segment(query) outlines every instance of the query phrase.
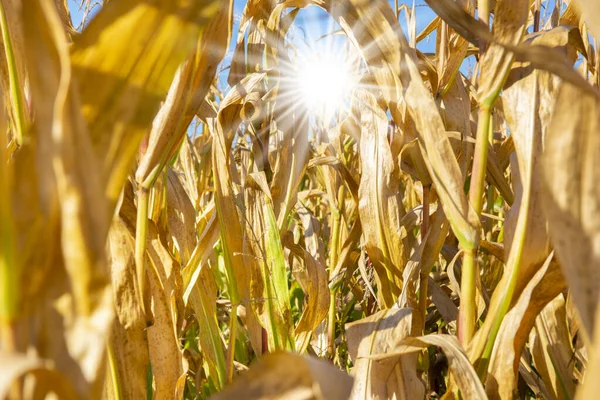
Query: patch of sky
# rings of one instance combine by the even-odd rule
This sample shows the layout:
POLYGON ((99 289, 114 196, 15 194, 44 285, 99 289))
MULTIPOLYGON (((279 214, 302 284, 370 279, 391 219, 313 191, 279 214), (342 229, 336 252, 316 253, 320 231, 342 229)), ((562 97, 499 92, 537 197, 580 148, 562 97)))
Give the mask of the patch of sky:
POLYGON ((86 24, 95 16, 100 9, 102 4, 101 1, 94 0, 90 3, 89 14, 85 15, 85 3, 77 0, 68 0, 68 5, 71 18, 73 26, 80 32, 84 27, 82 23, 85 16, 86 24))

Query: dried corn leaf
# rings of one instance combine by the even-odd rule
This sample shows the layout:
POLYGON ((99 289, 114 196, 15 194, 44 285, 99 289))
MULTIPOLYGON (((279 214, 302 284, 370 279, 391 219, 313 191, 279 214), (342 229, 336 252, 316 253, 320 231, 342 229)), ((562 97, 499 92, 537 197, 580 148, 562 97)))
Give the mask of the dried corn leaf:
MULTIPOLYGON (((177 381, 183 372, 182 356, 177 333, 183 305, 182 298, 183 291, 179 265, 162 243, 158 229, 152 221, 148 219, 148 230, 146 250, 147 265, 151 266, 147 271, 151 296, 151 305, 154 316, 154 324, 147 328, 148 343, 156 389, 155 394, 157 398, 164 399, 172 398, 176 390, 177 381)), ((137 212, 133 200, 133 187, 129 184, 125 189, 119 215, 131 235, 134 237, 137 212)))
MULTIPOLYGON (((275 105, 274 118, 283 137, 277 144, 275 160, 273 164, 273 176, 270 187, 273 200, 273 205, 279 228, 282 233, 287 227, 286 218, 295 205, 298 188, 308 165, 310 154, 308 139, 308 113, 301 107, 297 107, 291 110, 289 104, 285 101, 278 101, 275 105)), ((278 97, 285 100, 291 96, 285 91, 291 89, 284 86, 279 89, 278 97)))
POLYGON ((388 122, 386 115, 378 105, 374 96, 366 92, 362 97, 363 108, 360 119, 362 129, 360 141, 360 151, 362 176, 358 192, 359 198, 359 213, 362 224, 366 250, 377 274, 382 304, 386 307, 390 307, 399 295, 402 287, 402 273, 408 257, 407 251, 403 239, 406 235, 406 231, 403 232, 400 222, 405 213, 402 202, 402 195, 398 177, 394 172, 395 164, 391 154, 389 142, 387 138, 388 122))
POLYGON ((594 318, 600 294, 600 289, 596 283, 600 277, 600 251, 597 244, 600 239, 600 222, 597 211, 600 207, 600 188, 596 183, 598 179, 595 163, 600 147, 597 132, 599 128, 598 112, 600 112, 600 102, 591 96, 568 84, 563 84, 559 93, 552 121, 547 132, 545 153, 542 160, 544 169, 543 180, 543 205, 548 221, 549 232, 575 304, 579 312, 584 330, 589 336, 593 337, 594 318))
POLYGON ((135 241, 128 230, 119 219, 115 219, 109 232, 109 251, 113 290, 113 294, 117 317, 112 328, 109 347, 115 370, 112 376, 114 386, 119 388, 119 395, 125 398, 142 398, 146 396, 146 390, 147 370, 150 363, 147 337, 146 332, 146 319, 136 295, 136 286, 134 252, 135 241))
POLYGON ((293 243, 293 239, 288 234, 284 240, 286 247, 288 247, 294 255, 304 261, 304 271, 292 271, 294 276, 301 286, 305 294, 307 300, 303 306, 303 311, 294 331, 296 346, 296 351, 301 353, 305 351, 310 343, 311 335, 327 315, 330 303, 330 293, 328 283, 328 275, 323 265, 319 262, 306 250, 299 245, 293 243), (299 279, 300 274, 305 275, 305 279, 299 279))
POLYGON ((176 248, 179 256, 179 260, 182 265, 187 264, 196 245, 196 212, 188 196, 175 171, 168 167, 167 180, 167 185, 166 208, 168 220, 168 233, 176 248))
MULTIPOLYGON (((371 359, 381 363, 396 359, 409 354, 418 352, 422 349, 431 346, 438 346, 443 350, 448 360, 449 368, 461 392, 461 396, 466 399, 487 399, 485 392, 476 372, 469 361, 457 338, 450 335, 438 334, 415 337, 407 337, 401 340, 399 344, 393 349, 385 353, 370 357, 371 359)), ((409 398, 422 398, 414 396, 409 398)))
POLYGON ((150 2, 131 1, 110 1, 98 13, 82 33, 75 38, 71 57, 74 69, 74 75, 78 82, 83 113, 87 121, 96 153, 104 162, 100 170, 107 196, 112 202, 116 200, 136 154, 142 137, 150 126, 160 102, 165 96, 178 67, 195 49, 197 35, 204 31, 220 9, 220 2, 212 1, 198 3, 187 0, 150 2))
POLYGON ((596 379, 600 370, 600 308, 598 308, 595 320, 595 324, 594 335, 591 346, 589 348, 589 362, 586 367, 586 373, 583 384, 578 390, 575 398, 578 400, 583 400, 592 399, 597 396, 600 390, 600 379, 596 379))
POLYGON ((263 293, 256 293, 253 287, 253 297, 265 300, 254 303, 259 317, 268 334, 270 351, 285 350, 295 350, 294 337, 292 330, 291 315, 287 277, 287 264, 284 255, 278 227, 265 175, 261 172, 249 174, 246 179, 245 186, 245 205, 246 233, 260 268, 258 277, 252 276, 253 283, 257 279, 261 280, 259 287, 262 287, 263 293))
POLYGON ((31 101, 37 111, 31 144, 15 155, 15 164, 20 171, 24 166, 30 173, 32 164, 40 174, 22 174, 15 189, 16 199, 24 195, 22 203, 15 203, 18 226, 25 221, 34 224, 22 227, 21 245, 28 242, 28 248, 20 261, 30 262, 33 279, 24 280, 22 290, 38 299, 30 314, 31 322, 37 320, 32 335, 38 344, 45 343, 38 349, 41 357, 52 359, 57 370, 69 377, 81 397, 100 392, 105 359, 104 346, 97 344, 105 343, 113 316, 110 297, 109 279, 105 256, 105 247, 110 219, 97 170, 97 161, 90 142, 72 81, 68 43, 53 1, 27 1, 27 11, 22 14, 31 89, 31 101), (28 199, 33 193, 40 193, 39 203, 28 199), (21 219, 25 212, 30 213, 29 220, 21 219), (51 236, 38 236, 42 232, 51 236), (55 309, 48 310, 54 303, 55 309))
POLYGON ((0 357, 0 398, 5 399, 9 395, 12 384, 22 378, 29 376, 35 377, 36 383, 36 395, 42 398, 48 395, 56 395, 63 399, 70 400, 79 398, 68 380, 61 374, 47 365, 41 360, 23 355, 1 352, 0 357))
POLYGON ((402 309, 394 308, 381 311, 361 320, 346 325, 349 355, 354 362, 353 375, 355 379, 351 399, 378 398, 390 398, 394 396, 399 399, 417 399, 424 398, 425 393, 423 383, 419 380, 416 369, 416 354, 404 354, 386 360, 378 361, 370 358, 393 351, 401 344, 402 340, 411 334, 413 317, 411 309, 402 309))
POLYGON ((309 398, 319 400, 343 400, 349 397, 352 386, 352 378, 329 363, 314 357, 304 356, 291 353, 278 352, 264 356, 236 381, 222 392, 212 398, 216 400, 231 400, 243 398, 250 400, 267 400, 284 399, 297 400, 309 398))
MULTIPOLYGON (((477 95, 479 102, 489 108, 492 106, 499 94, 506 80, 514 58, 514 54, 506 49, 506 48, 495 43, 491 43, 480 61, 482 73, 479 78, 479 85, 477 95)), ((525 29, 529 8, 529 2, 520 0, 497 0, 494 12, 494 20, 492 32, 497 41, 515 46, 519 44, 525 33, 525 29)))
MULTIPOLYGON (((395 121, 401 128, 407 125, 397 106, 407 107, 414 122, 420 145, 425 156, 427 168, 433 180, 453 230, 463 246, 472 246, 477 243, 479 222, 476 214, 469 205, 462 189, 463 183, 459 167, 445 132, 445 128, 432 96, 425 86, 418 70, 416 53, 409 46, 389 5, 384 1, 352 0, 351 6, 332 8, 332 15, 336 18, 349 37, 356 41, 364 53, 367 63, 373 66, 387 66, 400 81, 395 80, 395 93, 401 94, 405 103, 401 103, 399 97, 388 99, 392 104, 391 111, 395 121)), ((391 84, 387 78, 380 81, 381 86, 387 87, 391 84)))
POLYGON ((592 31, 595 35, 597 39, 600 34, 600 5, 596 1, 592 0, 580 0, 582 12, 583 10, 583 16, 584 16, 592 31))
MULTIPOLYGON (((448 28, 448 32, 446 34, 448 37, 447 59, 443 60, 443 68, 439 68, 439 73, 438 92, 444 94, 449 90, 466 56, 469 42, 450 28, 448 28)), ((471 15, 473 15, 475 11, 475 0, 460 0, 458 3, 465 11, 471 15)), ((438 33, 440 30, 438 27, 438 33)))
POLYGON ((231 34, 232 12, 233 0, 219 2, 219 9, 197 38, 197 49, 182 66, 176 75, 170 88, 165 103, 155 117, 149 139, 148 149, 140 161, 136 174, 137 183, 148 187, 155 180, 168 161, 179 148, 185 136, 189 125, 205 98, 212 82, 217 68, 223 57, 228 46, 231 34))
MULTIPOLYGON (((517 169, 513 166, 511 175, 516 196, 515 201, 507 213, 505 224, 505 255, 507 259, 513 245, 513 239, 517 225, 517 218, 522 209, 525 190, 530 190, 530 199, 527 212, 528 217, 524 245, 526 251, 522 254, 519 269, 520 280, 528 280, 535 272, 535 266, 539 268, 550 252, 548 235, 546 229, 546 219, 541 206, 543 196, 540 175, 542 171, 541 159, 544 151, 544 138, 554 110, 560 79, 544 71, 536 71, 529 65, 516 62, 503 94, 503 104, 506 120, 510 128, 515 146, 517 159, 517 169)), ((528 43, 559 47, 564 53, 564 57, 574 62, 575 56, 573 48, 567 49, 571 28, 559 27, 551 31, 537 33, 528 37, 528 43)))
POLYGON ((425 0, 430 7, 446 22, 462 36, 469 40, 472 43, 478 45, 479 39, 483 39, 487 42, 497 44, 514 53, 517 60, 524 62, 530 62, 534 68, 550 72, 558 76, 564 80, 578 87, 589 94, 595 96, 600 96, 597 90, 590 85, 587 81, 564 60, 561 54, 548 47, 542 46, 532 46, 525 44, 515 45, 496 40, 495 37, 481 21, 476 20, 470 15, 463 10, 453 1, 429 0, 425 0))
MULTIPOLYGON (((251 270, 242 255, 244 250, 241 220, 237 207, 241 208, 243 203, 236 198, 237 194, 234 190, 234 179, 231 172, 235 167, 230 153, 236 130, 241 121, 240 114, 243 100, 247 94, 257 90, 266 73, 256 73, 247 77, 234 87, 222 101, 218 115, 216 125, 213 129, 212 164, 214 177, 215 201, 221 236, 221 241, 229 285, 231 300, 234 304, 240 302, 250 311, 250 288, 251 270)), ((250 318, 248 322, 250 329, 254 330, 255 319, 253 313, 249 313, 250 318)))
POLYGON ((535 330, 531 333, 529 341, 534 366, 546 384, 552 391, 554 398, 559 399, 570 399, 574 398, 576 384, 573 378, 574 363, 572 362, 574 355, 571 343, 571 338, 567 324, 566 303, 564 296, 560 294, 545 306, 536 319, 535 330))
POLYGON ((512 399, 517 386, 518 371, 521 354, 537 316, 547 304, 565 289, 564 279, 556 262, 552 260, 551 254, 529 281, 519 297, 515 299, 513 308, 505 316, 497 336, 489 365, 486 383, 486 392, 491 399, 512 399))

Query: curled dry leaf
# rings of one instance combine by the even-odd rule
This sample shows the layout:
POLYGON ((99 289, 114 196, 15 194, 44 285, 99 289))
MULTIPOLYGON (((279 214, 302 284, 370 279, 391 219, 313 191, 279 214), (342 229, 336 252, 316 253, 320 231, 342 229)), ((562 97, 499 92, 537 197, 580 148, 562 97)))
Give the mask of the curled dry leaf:
MULTIPOLYGON (((79 398, 71 384, 66 378, 57 371, 48 367, 42 360, 22 355, 0 352, 0 398, 5 399, 9 394, 13 383, 24 377, 31 376, 35 378, 37 386, 35 395, 40 396, 45 396, 54 394, 59 396, 63 399, 70 400, 79 398)), ((28 394, 33 397, 33 392, 28 394)))
POLYGON ((310 356, 303 356, 291 353, 278 352, 264 356, 236 381, 222 392, 212 397, 213 400, 223 400, 244 398, 251 400, 287 399, 296 400, 309 398, 320 400, 341 400, 348 399, 352 386, 352 378, 327 362, 310 356))

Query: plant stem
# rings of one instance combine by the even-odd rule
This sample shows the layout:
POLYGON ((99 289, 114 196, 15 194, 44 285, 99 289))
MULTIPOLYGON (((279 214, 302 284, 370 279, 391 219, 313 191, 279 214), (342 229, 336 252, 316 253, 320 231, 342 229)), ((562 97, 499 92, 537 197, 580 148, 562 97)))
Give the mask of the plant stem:
POLYGON ((107 344, 107 351, 109 367, 110 375, 112 380, 113 394, 115 399, 118 400, 122 399, 121 387, 118 379, 118 375, 115 362, 114 354, 114 350, 109 340, 107 344))
MULTIPOLYGON (((489 26, 490 12, 490 0, 479 0, 477 5, 478 9, 478 18, 481 22, 487 26, 489 26)), ((482 40, 480 43, 480 55, 484 55, 486 47, 487 44, 482 40)))
POLYGON ((16 351, 17 336, 15 330, 15 319, 18 313, 18 307, 20 295, 20 266, 18 262, 15 242, 16 234, 13 216, 12 197, 12 172, 6 149, 6 138, 5 133, 1 131, 0 142, 0 265, 0 340, 2 350, 9 351, 16 351))
POLYGON ((473 337, 475 330, 476 308, 476 275, 477 271, 476 264, 476 249, 465 249, 464 254, 462 267, 461 290, 458 334, 461 344, 466 347, 473 337))
POLYGON ((491 115, 491 107, 485 103, 482 103, 479 112, 479 119, 476 140, 472 174, 469 195, 469 201, 478 215, 480 215, 483 207, 483 197, 485 182, 486 169, 488 154, 488 150, 491 115))
MULTIPOLYGON (((428 289, 429 271, 424 271, 422 268, 420 274, 419 299, 419 311, 423 321, 425 321, 427 307, 428 289)), ((430 185, 423 185, 423 215, 420 236, 421 234, 421 240, 426 240, 427 234, 429 227, 429 199, 430 185)), ((421 334, 424 334, 425 325, 423 322, 421 334)))
POLYGON ((227 371, 227 381, 228 383, 232 382, 233 378, 234 365, 235 345, 236 336, 237 332, 237 314, 238 304, 232 304, 232 308, 230 316, 230 334, 228 347, 227 352, 227 363, 226 367, 227 371))
POLYGON ((141 307, 146 316, 147 321, 151 321, 149 310, 146 309, 145 297, 146 285, 146 273, 145 258, 147 234, 149 197, 149 190, 142 186, 138 189, 137 198, 137 212, 135 254, 136 274, 139 293, 138 294, 141 307))
MULTIPOLYGON (((477 256, 477 243, 470 249, 465 249, 463 261, 461 284, 461 311, 459 317, 459 338, 463 346, 467 346, 474 334, 475 329, 476 309, 475 294, 476 296, 476 275, 478 271, 476 258, 477 256)), ((469 195, 469 201, 477 215, 480 217, 483 205, 483 195, 485 183, 485 177, 488 153, 488 147, 491 116, 491 108, 485 101, 480 108, 475 150, 469 195)))
MULTIPOLYGON (((333 215, 332 234, 330 244, 330 253, 329 257, 330 265, 330 276, 333 270, 334 271, 337 264, 341 229, 341 216, 345 192, 344 190, 345 186, 341 185, 338 189, 337 198, 337 205, 332 210, 333 215)), ((328 316, 328 341, 327 352, 330 358, 333 360, 335 353, 335 340, 336 306, 336 289, 332 287, 330 294, 330 302, 328 316)))
POLYGON ((21 146, 23 142, 23 138, 25 131, 26 120, 24 112, 24 100, 21 95, 21 87, 19 79, 12 39, 10 35, 9 26, 5 10, 4 2, 0 0, 0 28, 2 32, 2 36, 7 64, 9 79, 10 92, 15 114, 15 136, 17 144, 21 146))

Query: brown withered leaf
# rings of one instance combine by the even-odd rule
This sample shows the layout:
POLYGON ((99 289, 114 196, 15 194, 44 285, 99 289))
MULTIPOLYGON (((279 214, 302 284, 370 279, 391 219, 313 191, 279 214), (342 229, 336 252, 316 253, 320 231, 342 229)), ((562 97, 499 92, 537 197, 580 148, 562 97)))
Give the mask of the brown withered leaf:
POLYGON ((205 98, 212 82, 218 66, 225 54, 231 35, 231 17, 233 0, 218 2, 219 7, 217 12, 197 38, 197 51, 189 57, 176 74, 164 104, 154 119, 147 150, 140 160, 136 175, 136 181, 147 188, 156 179, 168 161, 179 148, 186 135, 188 127, 205 98))
POLYGON ((68 2, 68 0, 53 0, 56 6, 60 17, 63 23, 65 31, 69 35, 76 35, 77 31, 75 29, 72 24, 72 20, 68 2))
POLYGON ((149 225, 148 237, 150 241, 148 248, 149 261, 153 267, 148 269, 149 285, 152 293, 151 302, 152 311, 154 316, 154 324, 148 328, 148 340, 150 355, 156 387, 155 395, 157 399, 171 399, 176 390, 176 384, 183 372, 182 357, 177 333, 179 324, 177 319, 181 316, 174 307, 181 298, 182 293, 181 286, 180 266, 173 258, 161 242, 157 230, 153 230, 151 225, 149 225))
MULTIPOLYGON (((161 240, 158 229, 152 221, 148 219, 148 230, 146 250, 147 263, 150 267, 147 271, 151 296, 151 305, 154 316, 154 324, 147 328, 148 347, 154 375, 156 389, 155 394, 156 398, 167 399, 172 398, 176 390, 177 381, 183 372, 182 357, 177 334, 183 306, 182 298, 183 292, 180 265, 171 255, 161 240)), ((135 228, 137 211, 133 201, 133 188, 129 183, 124 191, 119 216, 133 238, 135 234, 135 228)))
POLYGON ((358 192, 359 198, 359 213, 362 224, 366 250, 375 269, 379 284, 380 300, 385 307, 391 307, 395 300, 400 294, 402 286, 402 275, 408 254, 403 238, 406 234, 402 229, 400 222, 405 213, 402 202, 402 195, 398 177, 394 174, 395 164, 391 154, 389 142, 387 138, 388 122, 387 117, 372 94, 365 92, 361 97, 361 102, 365 104, 360 116, 362 129, 360 141, 361 175, 361 180, 358 192))
POLYGON ((31 337, 41 356, 52 360, 57 370, 69 377, 80 397, 99 392, 104 369, 105 353, 101 344, 106 341, 113 317, 108 270, 105 257, 105 247, 110 219, 102 185, 97 172, 97 162, 80 109, 72 79, 68 44, 62 24, 52 1, 32 0, 26 3, 27 12, 21 13, 29 73, 32 105, 36 108, 36 122, 31 131, 30 145, 15 154, 16 171, 26 169, 30 176, 19 174, 14 190, 16 203, 17 231, 23 234, 16 239, 29 244, 20 261, 29 266, 33 279, 23 280, 23 293, 37 299, 30 312, 31 322, 36 321, 31 337), (39 193, 40 197, 33 201, 28 198, 39 193), (27 218, 22 218, 25 212, 31 215, 27 218), (31 174, 32 164, 37 172, 31 174))
MULTIPOLYGON (((428 277, 428 292, 430 297, 432 301, 435 305, 444 320, 450 325, 454 321, 456 321, 458 314, 458 307, 454 303, 446 292, 430 277, 428 277)), ((452 324, 454 330, 456 324, 452 324)))
POLYGON ((417 365, 416 354, 405 354, 379 361, 369 358, 379 355, 383 355, 395 350, 401 343, 404 338, 408 337, 411 333, 413 321, 413 314, 411 309, 403 309, 393 308, 378 312, 366 318, 347 324, 346 329, 349 355, 354 362, 353 375, 355 379, 351 399, 378 398, 390 398, 395 395, 397 399, 417 399, 424 398, 425 392, 423 384, 419 379, 416 369, 417 365))
MULTIPOLYGON (((212 128, 213 139, 212 150, 212 165, 214 177, 215 197, 216 210, 219 223, 222 247, 227 268, 231 268, 230 284, 236 288, 240 299, 231 299, 236 302, 241 300, 246 310, 251 310, 250 297, 250 288, 252 265, 242 257, 244 253, 243 232, 240 215, 237 210, 244 205, 235 197, 239 194, 234 190, 234 179, 231 171, 235 166, 231 154, 231 148, 238 125, 241 123, 240 112, 243 100, 248 93, 258 90, 262 81, 268 74, 262 72, 253 74, 245 78, 230 91, 226 97, 222 100, 216 123, 212 128)), ((249 312, 249 319, 247 323, 253 332, 258 324, 253 312, 249 312)))
MULTIPOLYGON (((5 399, 10 393, 11 385, 16 381, 27 376, 31 376, 35 378, 36 382, 36 390, 35 394, 41 398, 53 394, 58 396, 62 399, 73 400, 79 398, 68 379, 63 375, 39 359, 15 353, 10 353, 0 352, 0 398, 5 399)), ((29 395, 34 396, 31 392, 29 395)))
POLYGON ((580 0, 581 7, 583 12, 583 15, 590 27, 592 31, 595 35, 597 39, 600 34, 600 5, 593 0, 580 0))
MULTIPOLYGON (((53 2, 31 0, 32 13, 24 13, 24 24, 32 92, 32 102, 38 111, 34 128, 42 144, 49 146, 38 160, 40 168, 50 168, 53 176, 42 175, 55 185, 51 190, 59 201, 61 228, 61 241, 64 263, 70 279, 79 313, 87 315, 94 311, 108 281, 108 271, 105 264, 104 252, 110 219, 97 170, 97 162, 72 84, 68 44, 53 2), (48 42, 39 41, 38 37, 48 37, 48 42), (53 139, 49 142, 42 138, 46 136, 53 139)), ((50 202, 46 207, 56 206, 50 202)))
POLYGON ((525 44, 515 45, 497 40, 494 36, 482 22, 475 19, 461 8, 454 1, 432 0, 424 0, 433 10, 438 15, 462 36, 469 40, 472 43, 478 45, 480 38, 489 43, 497 44, 514 53, 517 60, 524 62, 530 62, 535 68, 550 72, 578 87, 593 96, 600 96, 598 90, 593 87, 576 71, 565 61, 560 53, 551 48, 544 46, 532 46, 525 44))
MULTIPOLYGON (((456 78, 460 68, 466 56, 469 43, 466 39, 455 32, 450 28, 445 28, 449 30, 446 34, 448 37, 448 47, 446 51, 447 57, 442 63, 443 68, 439 69, 438 93, 444 94, 448 91, 456 78)), ((473 15, 475 11, 475 0, 460 0, 458 3, 465 11, 471 15, 473 15)), ((440 30, 438 27, 438 33, 440 30)))
POLYGON ((595 322, 594 336, 591 343, 592 343, 588 350, 589 358, 589 362, 586 367, 586 373, 583 384, 578 388, 576 395, 576 400, 582 400, 593 399, 600 392, 600 379, 596 379, 600 370, 600 307, 598 307, 595 322))
POLYGON ((427 168, 435 186, 454 232, 464 246, 472 246, 478 239, 479 220, 473 209, 469 206, 463 190, 463 181, 459 167, 445 132, 446 131, 432 95, 424 84, 417 66, 418 62, 415 51, 409 47, 393 12, 387 2, 380 0, 374 1, 354 0, 347 4, 335 3, 330 11, 350 38, 359 45, 364 54, 367 63, 373 67, 384 67, 392 73, 377 75, 381 87, 395 87, 385 100, 389 103, 392 116, 397 125, 404 129, 414 125, 427 168), (404 119, 402 110, 406 106, 410 114, 411 120, 404 119))
MULTIPOLYGON (((480 62, 481 71, 486 71, 480 74, 477 95, 478 101, 487 105, 487 107, 491 107, 496 99, 503 86, 514 59, 514 53, 510 52, 506 48, 495 43, 491 43, 485 52, 480 62)), ((494 12, 494 20, 492 32, 497 41, 515 46, 519 44, 525 33, 525 29, 529 8, 529 3, 519 0, 497 0, 494 12)))
POLYGON ((150 362, 146 329, 146 319, 136 295, 136 286, 134 252, 135 242, 130 232, 119 219, 115 219, 112 224, 109 233, 108 253, 112 279, 113 295, 117 318, 114 321, 111 333, 109 350, 115 366, 116 374, 112 377, 119 389, 120 395, 126 398, 142 398, 146 396, 146 389, 147 369, 150 362))
MULTIPOLYGON (((288 214, 295 205, 298 188, 308 165, 310 154, 308 138, 308 113, 301 107, 296 107, 292 113, 286 101, 278 101, 275 106, 275 118, 281 139, 277 141, 275 149, 275 160, 273 164, 273 176, 270 187, 272 195, 274 209, 280 231, 283 232, 288 214)), ((279 90, 278 96, 284 99, 290 96, 285 90, 292 90, 284 85, 279 90)))
POLYGON ((569 84, 563 84, 558 95, 553 117, 546 136, 546 144, 542 163, 544 168, 542 189, 544 210, 547 216, 549 232, 575 304, 579 312, 584 330, 590 338, 593 337, 594 318, 600 294, 600 287, 595 284, 600 278, 600 252, 596 244, 600 238, 600 222, 597 211, 600 207, 600 187, 595 183, 598 179, 598 169, 595 165, 597 155, 600 150, 600 141, 596 133, 600 125, 597 115, 600 110, 600 101, 569 84))
POLYGON ((253 302, 256 312, 268 334, 269 351, 295 349, 287 278, 288 264, 284 256, 282 245, 270 195, 268 184, 264 172, 255 172, 247 175, 244 184, 245 216, 245 234, 254 259, 258 268, 252 270, 252 298, 262 300, 253 302))
MULTIPOLYGON (((399 344, 393 349, 385 353, 370 357, 371 359, 381 363, 414 353, 418 352, 422 349, 431 346, 436 346, 441 348, 444 352, 448 360, 449 368, 461 392, 462 397, 466 399, 487 399, 486 395, 476 372, 470 363, 463 349, 455 336, 440 334, 429 335, 416 337, 407 337, 401 340, 399 344)), ((421 398, 415 394, 413 398, 421 398)))
MULTIPOLYGON (((312 334, 317 327, 325 318, 329 309, 330 299, 330 293, 328 283, 328 275, 323 265, 319 262, 306 250, 301 246, 293 242, 293 237, 291 233, 282 239, 286 247, 290 249, 293 254, 304 262, 303 268, 306 279, 295 279, 299 282, 304 292, 307 300, 303 306, 303 311, 294 331, 296 343, 296 351, 303 353, 309 345, 312 334)), ((294 277, 298 277, 299 271, 293 271, 294 277)))
POLYGON ((229 387, 210 399, 217 400, 232 400, 242 398, 252 400, 273 400, 277 399, 286 400, 314 399, 319 400, 344 400, 349 397, 352 386, 352 378, 329 363, 314 357, 300 355, 289 353, 278 352, 266 355, 254 364, 247 372, 243 374, 229 387))
POLYGON ((167 189, 166 204, 168 220, 168 235, 177 249, 179 256, 179 260, 182 265, 186 265, 196 245, 196 211, 177 175, 178 173, 168 167, 167 182, 167 189))
POLYGON ((186 0, 162 0, 156 3, 132 1, 109 1, 89 23, 81 34, 75 37, 71 53, 74 76, 78 82, 83 113, 88 123, 90 134, 96 153, 104 161, 100 169, 106 195, 112 202, 116 200, 136 154, 142 137, 150 127, 161 100, 165 97, 178 67, 196 48, 198 35, 205 31, 219 10, 222 2, 214 1, 191 3, 186 0))
MULTIPOLYGON (((515 195, 515 201, 507 213, 505 223, 505 257, 507 259, 513 245, 518 216, 522 209, 525 190, 530 190, 530 199, 527 212, 527 228, 524 234, 526 251, 522 255, 519 270, 520 278, 527 281, 535 272, 535 266, 540 267, 550 252, 548 235, 546 229, 546 219, 541 206, 543 196, 540 175, 542 171, 541 159, 544 151, 544 139, 554 110, 560 79, 544 71, 535 71, 530 65, 516 62, 511 72, 502 97, 504 111, 515 146, 517 161, 511 165, 511 173, 515 195)), ((527 41, 533 44, 542 44, 560 49, 564 52, 564 57, 574 63, 576 54, 568 44, 571 28, 559 27, 549 31, 537 33, 528 37, 527 41)))
POLYGON ((512 399, 517 386, 518 370, 521 354, 537 316, 547 304, 565 289, 565 283, 559 267, 551 254, 545 261, 529 281, 518 297, 513 300, 514 306, 505 316, 497 336, 488 369, 486 384, 487 395, 492 399, 512 399))
POLYGON ((574 398, 576 384, 573 378, 573 371, 575 364, 573 360, 574 354, 571 342, 571 338, 567 324, 566 307, 566 302, 563 294, 559 294, 555 299, 548 303, 536 318, 535 327, 530 336, 529 340, 533 363, 536 369, 546 384, 552 391, 554 398, 559 399, 570 399, 574 398))

